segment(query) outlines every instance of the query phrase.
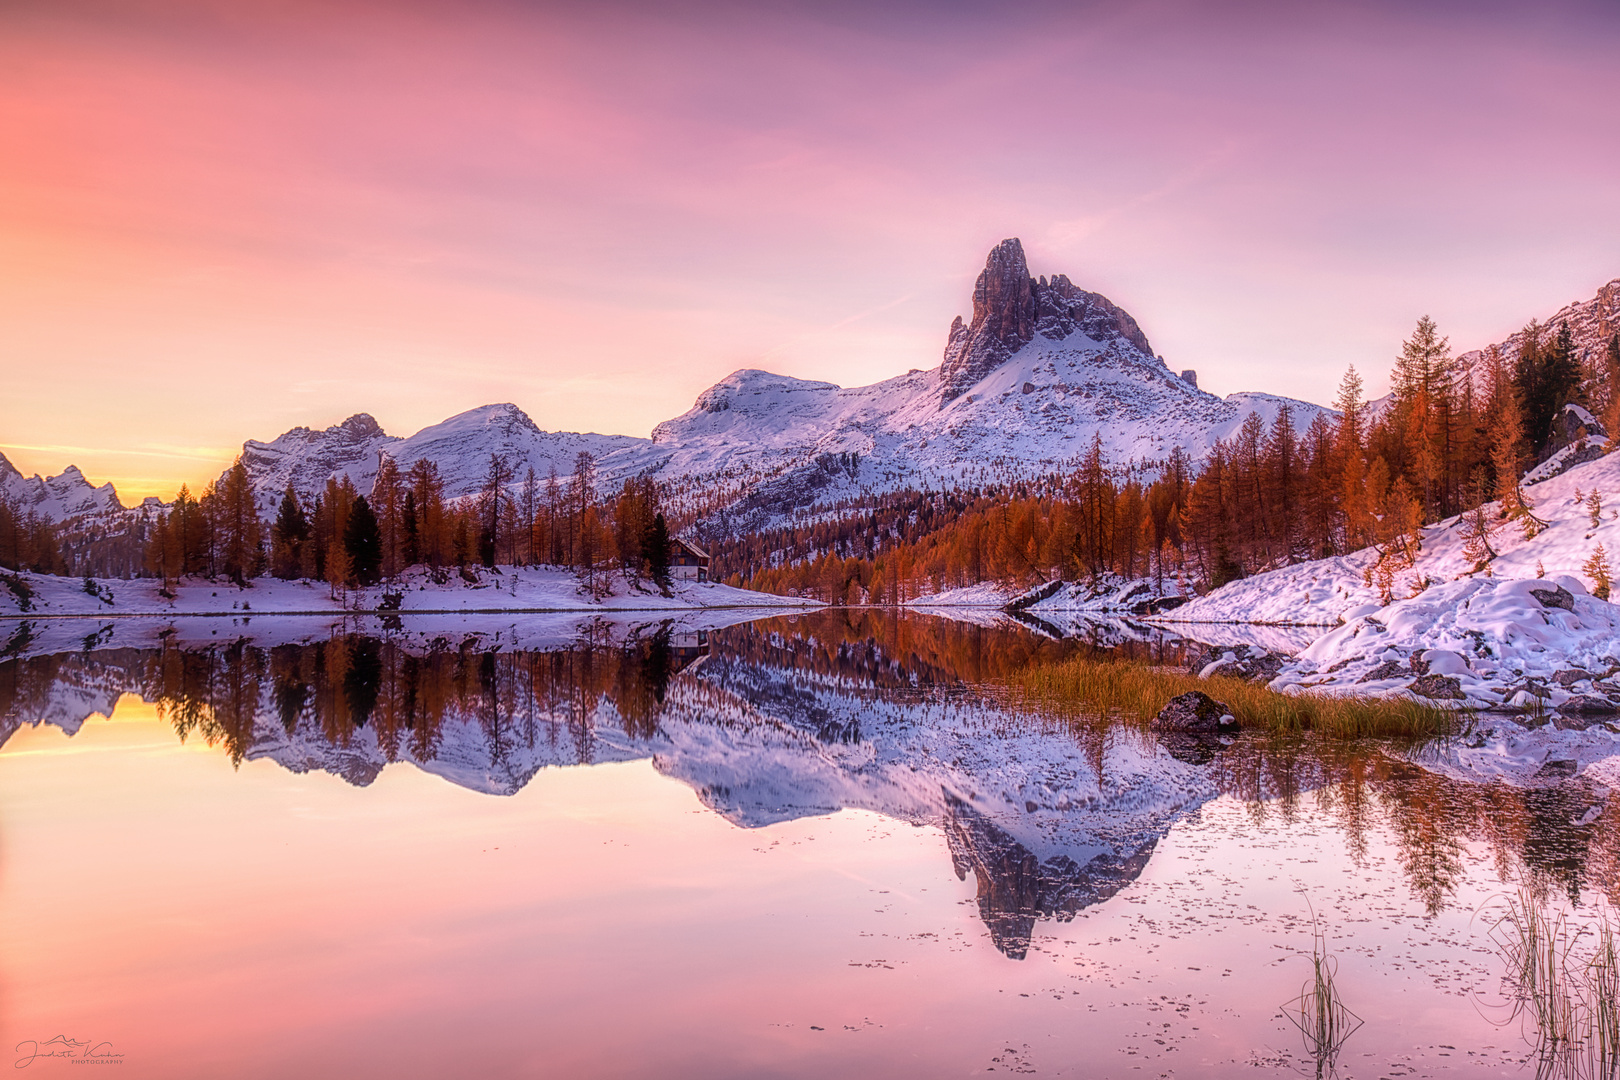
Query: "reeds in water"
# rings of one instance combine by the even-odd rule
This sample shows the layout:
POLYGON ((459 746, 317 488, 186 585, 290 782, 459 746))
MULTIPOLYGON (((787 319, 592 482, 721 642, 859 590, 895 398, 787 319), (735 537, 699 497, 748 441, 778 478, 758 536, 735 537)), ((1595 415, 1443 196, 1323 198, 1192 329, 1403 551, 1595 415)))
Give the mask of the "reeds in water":
POLYGON ((1605 908, 1599 908, 1593 928, 1576 927, 1567 912, 1542 902, 1526 887, 1507 901, 1508 911, 1493 924, 1490 933, 1506 963, 1505 977, 1512 1006, 1508 1021, 1518 1019, 1533 1026, 1524 1033, 1536 1046, 1538 1080, 1616 1080, 1620 1075, 1620 950, 1617 946, 1614 916, 1605 908))
POLYGON ((1344 1004, 1336 985, 1337 961, 1327 950, 1326 939, 1313 914, 1312 978, 1303 984, 1300 996, 1284 1008, 1284 1012, 1301 1032, 1307 1051, 1316 1063, 1316 1074, 1319 1078, 1333 1075, 1337 1057, 1345 1042, 1364 1022, 1344 1004))
POLYGON ((1340 738, 1387 737, 1426 739, 1452 733, 1459 724, 1451 712, 1406 698, 1379 699, 1306 693, 1288 695, 1269 690, 1264 685, 1218 675, 1207 679, 1175 669, 1147 666, 1138 663, 1075 657, 1055 664, 1029 668, 1009 680, 1016 695, 1033 708, 1062 713, 1098 715, 1141 723, 1151 720, 1172 697, 1197 689, 1226 704, 1240 725, 1278 733, 1313 731, 1340 738))

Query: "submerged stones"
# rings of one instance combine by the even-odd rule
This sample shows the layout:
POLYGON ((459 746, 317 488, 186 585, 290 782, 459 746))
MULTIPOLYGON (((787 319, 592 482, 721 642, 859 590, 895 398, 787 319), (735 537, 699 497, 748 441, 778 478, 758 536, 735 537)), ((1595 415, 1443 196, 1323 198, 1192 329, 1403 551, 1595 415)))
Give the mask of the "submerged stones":
POLYGON ((1193 734, 1214 734, 1235 729, 1237 725, 1227 706, 1200 691, 1191 691, 1172 698, 1149 724, 1149 729, 1155 732, 1193 734))

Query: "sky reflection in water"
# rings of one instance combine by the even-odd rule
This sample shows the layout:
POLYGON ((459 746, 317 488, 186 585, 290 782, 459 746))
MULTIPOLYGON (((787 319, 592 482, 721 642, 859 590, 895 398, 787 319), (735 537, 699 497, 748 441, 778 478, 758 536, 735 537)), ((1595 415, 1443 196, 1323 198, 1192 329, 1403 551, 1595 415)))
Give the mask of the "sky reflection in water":
MULTIPOLYGON (((1309 973, 1309 897, 1340 960, 1340 991, 1367 1024, 1344 1048, 1341 1076, 1517 1073, 1528 1051, 1516 1025, 1495 1027, 1499 967, 1474 912, 1510 880, 1590 903, 1614 892, 1620 849, 1604 794, 1576 782, 1527 791, 1448 778, 1390 750, 1245 739, 1198 765, 1128 731, 1069 728, 1011 714, 974 688, 1029 660, 1089 647, 1003 628, 831 613, 697 632, 599 624, 572 629, 572 647, 516 648, 379 630, 344 638, 255 621, 251 640, 32 653, 0 663, 0 829, 0 1032, 8 1046, 61 1034, 116 1046, 122 1075, 931 1076, 986 1071, 1079 1076, 1289 1074, 1311 1066, 1280 1009, 1309 973)), ((1125 645, 1149 662, 1173 659, 1173 643, 1125 645)), ((71 1068, 43 1059, 27 1071, 71 1068)))

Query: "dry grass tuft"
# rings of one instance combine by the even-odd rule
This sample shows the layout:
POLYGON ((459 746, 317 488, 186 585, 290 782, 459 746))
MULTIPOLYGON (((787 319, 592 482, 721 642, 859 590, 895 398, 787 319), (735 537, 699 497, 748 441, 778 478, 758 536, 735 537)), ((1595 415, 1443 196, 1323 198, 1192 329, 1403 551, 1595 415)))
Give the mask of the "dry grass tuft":
POLYGON ((1446 710, 1404 698, 1382 699, 1305 694, 1285 695, 1244 680, 1218 676, 1206 679, 1175 669, 1151 667, 1127 661, 1072 658, 1056 664, 1027 669, 1008 680, 1022 703, 1043 711, 1073 716, 1103 716, 1142 724, 1152 719, 1172 697, 1197 689, 1226 704, 1241 726, 1279 733, 1311 731, 1342 738, 1382 736, 1427 739, 1455 732, 1458 718, 1446 710))

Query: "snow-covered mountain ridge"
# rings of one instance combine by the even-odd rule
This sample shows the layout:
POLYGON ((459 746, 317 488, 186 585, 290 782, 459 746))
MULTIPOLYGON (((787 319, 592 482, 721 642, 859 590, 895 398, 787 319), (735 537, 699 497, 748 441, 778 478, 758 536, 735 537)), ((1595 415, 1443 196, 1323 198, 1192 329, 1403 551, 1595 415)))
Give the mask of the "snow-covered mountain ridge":
POLYGON ((26 477, 0 452, 0 496, 23 511, 60 521, 78 515, 124 510, 111 481, 98 487, 91 484, 76 466, 70 465, 59 475, 47 478, 37 475, 26 477))
POLYGON ((493 454, 502 454, 518 475, 569 474, 579 451, 592 453, 604 489, 640 473, 666 482, 673 502, 692 513, 741 513, 744 526, 822 501, 907 487, 949 488, 1072 469, 1099 435, 1110 464, 1151 469, 1178 447, 1196 460, 1256 412, 1269 425, 1285 404, 1302 430, 1323 407, 1257 392, 1218 398, 1170 371, 1133 318, 1106 298, 1077 288, 1065 276, 1031 278, 1020 242, 1010 238, 992 251, 974 289, 972 321, 953 321, 940 367, 853 388, 750 369, 736 371, 700 394, 690 410, 656 426, 650 438, 542 431, 514 404, 473 409, 404 439, 387 434, 365 413, 321 432, 298 427, 269 442, 247 441, 242 454, 266 513, 287 485, 312 494, 332 475, 348 475, 360 490, 368 490, 384 453, 404 470, 423 457, 437 463, 451 498, 477 491, 493 454))
MULTIPOLYGON (((966 487, 1072 469, 1099 435, 1110 464, 1150 471, 1176 447, 1196 461, 1255 414, 1269 426, 1286 405, 1300 431, 1326 408, 1257 391, 1216 397, 1170 370, 1133 317, 1105 297, 1077 288, 1066 276, 1031 277, 1020 242, 1012 238, 995 246, 975 284, 971 319, 951 322, 940 366, 854 388, 745 368, 702 391, 691 409, 656 426, 650 437, 543 431, 514 403, 480 406, 405 437, 388 434, 364 412, 321 431, 299 426, 270 441, 248 440, 242 450, 263 513, 270 515, 286 486, 311 496, 331 477, 348 476, 361 491, 369 491, 382 454, 405 470, 424 458, 438 465, 447 497, 467 496, 480 488, 492 454, 502 455, 520 480, 527 473, 568 475, 580 451, 592 454, 604 493, 632 475, 648 475, 665 483, 670 504, 690 518, 721 515, 733 529, 755 527, 816 504, 906 488, 966 487)), ((120 505, 110 484, 94 489, 73 467, 56 478, 24 478, 0 456, 0 494, 55 518, 116 512, 120 505)), ((1546 327, 1568 321, 1583 354, 1603 345, 1620 324, 1619 279, 1549 318, 1546 327)), ((1515 355, 1517 335, 1501 345, 1515 355)))
MULTIPOLYGON (((1550 340, 1564 323, 1569 326, 1577 357, 1583 360, 1601 355, 1614 335, 1620 332, 1620 278, 1601 286, 1592 299, 1570 303, 1539 324, 1542 341, 1550 340)), ((1525 339, 1525 332, 1520 330, 1494 346, 1509 364, 1516 360, 1525 339)), ((1486 349, 1463 353, 1460 360, 1474 362, 1483 359, 1486 349)))

